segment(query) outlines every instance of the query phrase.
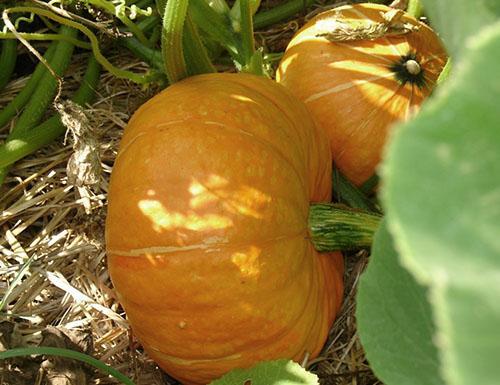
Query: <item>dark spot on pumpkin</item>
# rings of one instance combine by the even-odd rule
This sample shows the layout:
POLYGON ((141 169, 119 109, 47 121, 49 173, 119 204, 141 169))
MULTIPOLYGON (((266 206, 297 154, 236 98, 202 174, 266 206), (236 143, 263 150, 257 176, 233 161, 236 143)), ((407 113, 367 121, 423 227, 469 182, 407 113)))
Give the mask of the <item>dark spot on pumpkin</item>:
POLYGON ((252 385, 252 381, 250 380, 246 380, 243 385, 252 385))
POLYGON ((408 54, 401 57, 399 61, 395 63, 390 66, 390 70, 394 73, 396 78, 403 86, 407 83, 416 84, 419 88, 423 88, 425 84, 424 70, 420 64, 415 52, 409 52, 408 54))

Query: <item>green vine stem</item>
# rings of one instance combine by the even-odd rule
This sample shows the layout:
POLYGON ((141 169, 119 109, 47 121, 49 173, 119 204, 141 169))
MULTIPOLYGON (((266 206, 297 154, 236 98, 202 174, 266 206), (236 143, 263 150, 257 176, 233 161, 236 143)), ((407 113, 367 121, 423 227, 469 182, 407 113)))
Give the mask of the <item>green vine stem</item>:
POLYGON ((188 73, 184 57, 183 42, 183 36, 184 24, 186 17, 188 6, 188 0, 168 0, 166 3, 163 18, 163 27, 161 43, 162 49, 162 54, 165 67, 165 72, 167 76, 169 83, 172 84, 188 76, 188 73))
POLYGON ((309 219, 309 233, 313 244, 318 251, 323 252, 354 249, 366 247, 370 247, 372 243, 373 237, 382 219, 380 215, 352 209, 348 209, 340 205, 321 203, 310 204, 309 219))
POLYGON ((205 3, 210 5, 213 10, 222 15, 228 15, 230 11, 230 8, 225 0, 204 0, 205 3))
POLYGON ((189 12, 195 24, 200 30, 204 32, 207 37, 216 41, 226 48, 232 58, 238 61, 241 61, 240 54, 240 50, 237 36, 232 29, 229 16, 225 14, 220 14, 218 13, 204 1, 190 1, 189 6, 189 12))
POLYGON ((240 10, 240 20, 241 32, 240 30, 241 38, 242 54, 244 66, 248 66, 255 51, 252 20, 251 0, 239 0, 240 10))
POLYGON ((55 33, 56 34, 46 33, 33 33, 17 32, 17 37, 14 33, 6 32, 0 32, 0 39, 13 39, 13 40, 18 38, 18 36, 28 41, 32 40, 37 41, 59 41, 64 40, 72 44, 77 47, 89 50, 92 48, 90 43, 86 42, 70 37, 55 33))
MULTIPOLYGON (((143 10, 146 9, 151 6, 154 6, 155 1, 153 0, 138 0, 140 1, 136 1, 132 2, 135 3, 131 5, 131 8, 135 6, 135 7, 143 10)), ((146 15, 146 17, 149 17, 151 15, 146 15)), ((144 30, 143 31, 144 33, 144 30)))
POLYGON ((0 360, 4 360, 9 358, 29 356, 32 355, 45 355, 58 356, 77 360, 90 365, 114 377, 119 381, 126 385, 135 385, 130 379, 117 370, 101 361, 90 356, 73 350, 51 347, 32 347, 30 348, 22 348, 12 349, 0 352, 0 360))
POLYGON ((264 70, 263 66, 262 53, 261 51, 256 51, 254 45, 254 40, 252 16, 252 9, 251 0, 240 0, 240 16, 241 18, 240 22, 241 29, 240 33, 241 39, 241 54, 242 60, 240 61, 241 67, 241 71, 251 73, 258 75, 264 75, 264 70))
MULTIPOLYGON (((50 143, 65 132, 65 128, 59 115, 55 115, 36 127, 20 135, 15 139, 7 140, 4 144, 0 146, 0 186, 6 175, 6 168, 18 160, 32 153, 38 149, 50 143)), ((100 71, 100 65, 93 56, 90 56, 86 71, 82 80, 80 88, 77 90, 72 99, 75 103, 82 106, 91 102, 95 95, 95 91, 98 83, 100 71)))
MULTIPOLYGON (((0 127, 2 127, 10 121, 26 104, 29 101, 32 94, 43 76, 47 71, 47 69, 43 63, 39 63, 26 84, 21 91, 4 109, 0 111, 0 127)), ((50 45, 45 54, 44 57, 46 61, 50 61, 57 47, 57 43, 54 42, 50 45)))
POLYGON ((98 39, 90 29, 80 23, 67 19, 52 12, 44 9, 33 7, 14 7, 4 10, 3 15, 5 18, 8 13, 32 13, 46 17, 59 23, 76 29, 83 33, 90 41, 92 47, 92 51, 97 61, 108 71, 118 78, 125 78, 139 84, 145 84, 150 82, 157 75, 153 74, 149 74, 143 75, 134 73, 130 71, 120 69, 114 66, 104 57, 99 48, 99 43, 98 39))
POLYGON ((201 39, 197 29, 190 16, 189 12, 187 12, 184 28, 184 36, 183 45, 186 63, 189 75, 201 74, 206 73, 217 72, 211 61, 207 51, 201 39))
MULTIPOLYGON (((143 60, 163 74, 164 70, 164 65, 161 51, 153 49, 144 45, 136 38, 132 36, 122 36, 118 38, 119 44, 131 51, 135 56, 143 60)), ((137 26, 145 33, 156 30, 156 27, 160 37, 162 28, 161 23, 161 19, 158 15, 154 14, 137 22, 137 26)))
POLYGON ((164 65, 161 51, 152 49, 145 46, 141 43, 134 37, 125 37, 118 40, 119 44, 126 48, 130 51, 137 57, 144 61, 158 70, 162 72, 164 71, 164 65))
MULTIPOLYGON (((229 14, 231 19, 231 23, 235 32, 240 32, 241 26, 241 20, 242 16, 241 11, 241 0, 236 0, 233 5, 231 9, 229 14)), ((249 5, 248 3, 247 7, 249 8, 250 15, 253 16, 257 11, 260 5, 261 1, 259 0, 248 0, 249 5)))
POLYGON ((160 41, 161 37, 161 26, 156 26, 152 31, 148 39, 149 42, 151 47, 153 47, 157 46, 160 41))
MULTIPOLYGON (((46 72, 40 80, 24 110, 17 121, 9 137, 14 140, 18 135, 27 131, 36 125, 46 112, 47 108, 53 100, 60 85, 60 79, 64 74, 70 63, 74 47, 72 44, 64 40, 60 40, 57 44, 55 51, 49 65, 53 73, 46 72), (54 79, 54 74, 58 77, 54 79)), ((63 25, 60 30, 60 34, 69 36, 74 38, 77 34, 77 30, 63 25)))
POLYGON ((347 204, 350 207, 363 210, 370 212, 379 212, 375 205, 371 202, 363 192, 354 185, 334 166, 333 177, 333 194, 338 202, 347 204))
POLYGON ((149 42, 147 38, 141 29, 137 27, 137 26, 127 15, 125 6, 116 5, 109 1, 101 0, 87 0, 88 3, 107 12, 109 15, 117 17, 139 40, 143 45, 149 46, 149 42))
POLYGON ((0 89, 1 91, 9 81, 15 67, 17 55, 17 41, 3 41, 1 45, 0 62, 0 89))
POLYGON ((409 0, 408 3, 407 9, 407 13, 409 14, 418 20, 422 15, 423 13, 423 8, 420 0, 409 0))
POLYGON ((290 0, 285 3, 276 6, 268 10, 263 11, 259 12, 255 15, 253 24, 255 29, 259 29, 267 27, 290 17, 306 9, 314 4, 314 0, 290 0))
POLYGON ((379 185, 380 181, 380 177, 375 173, 362 184, 359 188, 359 189, 363 194, 367 195, 373 192, 374 189, 379 185))
POLYGON ((165 8, 166 6, 167 0, 155 0, 155 5, 156 3, 157 10, 160 15, 164 15, 165 8))

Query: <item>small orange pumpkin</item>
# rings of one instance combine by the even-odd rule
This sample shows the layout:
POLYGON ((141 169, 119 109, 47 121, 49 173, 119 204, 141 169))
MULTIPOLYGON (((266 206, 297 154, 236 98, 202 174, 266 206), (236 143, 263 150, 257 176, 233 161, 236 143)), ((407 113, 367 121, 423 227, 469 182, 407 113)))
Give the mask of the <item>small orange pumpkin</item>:
POLYGON ((329 135, 333 158, 337 167, 355 184, 360 185, 373 175, 381 158, 381 153, 391 127, 395 122, 403 120, 430 94, 447 59, 446 53, 437 35, 426 25, 403 13, 382 5, 372 4, 358 4, 339 7, 320 14, 308 22, 291 40, 281 61, 277 73, 277 81, 291 90, 300 100, 304 101, 316 121, 329 135))
POLYGON ((148 353, 165 371, 185 384, 205 384, 236 367, 249 367, 259 361, 281 358, 302 359, 307 352, 312 358, 319 353, 341 302, 343 261, 340 253, 318 254, 309 239, 307 228, 310 201, 329 201, 331 193, 331 156, 325 135, 315 127, 305 107, 282 86, 271 80, 251 75, 227 74, 198 75, 172 85, 139 108, 126 127, 110 180, 108 213, 106 224, 106 245, 110 275, 134 332, 148 353))

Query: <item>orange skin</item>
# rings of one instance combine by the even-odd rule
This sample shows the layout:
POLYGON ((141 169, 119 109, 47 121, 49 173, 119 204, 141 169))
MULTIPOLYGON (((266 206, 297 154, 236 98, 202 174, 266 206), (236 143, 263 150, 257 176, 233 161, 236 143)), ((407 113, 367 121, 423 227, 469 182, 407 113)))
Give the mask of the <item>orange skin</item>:
POLYGON ((343 289, 343 261, 340 253, 318 254, 308 238, 307 222, 309 202, 331 199, 331 156, 325 135, 315 127, 304 106, 282 86, 268 79, 244 74, 211 74, 193 77, 173 85, 147 102, 134 114, 125 131, 110 181, 108 214, 106 225, 106 244, 110 275, 134 332, 148 353, 165 371, 185 384, 207 384, 235 367, 249 367, 259 361, 283 358, 302 360, 306 353, 316 357, 325 341, 330 327, 340 306, 343 289))
POLYGON ((421 26, 418 31, 396 36, 387 36, 371 40, 333 42, 319 35, 338 28, 341 21, 352 27, 383 21, 382 14, 392 8, 375 4, 358 4, 339 7, 323 13, 310 20, 291 40, 277 71, 277 81, 291 90, 300 100, 304 101, 314 119, 328 134, 335 164, 345 176, 358 186, 373 176, 380 161, 385 143, 394 123, 408 119, 431 92, 447 59, 446 53, 438 37, 430 28, 405 14, 400 22, 421 26), (403 85, 390 68, 408 53, 416 53, 416 60, 421 66, 424 82, 422 86, 409 82, 403 85))

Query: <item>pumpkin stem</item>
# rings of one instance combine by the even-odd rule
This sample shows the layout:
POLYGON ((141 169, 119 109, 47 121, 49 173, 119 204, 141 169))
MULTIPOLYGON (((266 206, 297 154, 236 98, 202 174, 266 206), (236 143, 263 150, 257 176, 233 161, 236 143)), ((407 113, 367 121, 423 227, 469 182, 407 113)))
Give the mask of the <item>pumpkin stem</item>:
POLYGON ((416 75, 420 74, 421 70, 420 64, 415 60, 411 59, 404 63, 404 65, 408 73, 412 75, 416 75))
POLYGON ((317 251, 323 252, 361 248, 371 246, 374 234, 380 224, 382 217, 381 215, 364 211, 348 208, 339 204, 318 203, 310 204, 309 219, 309 231, 312 242, 317 251))

